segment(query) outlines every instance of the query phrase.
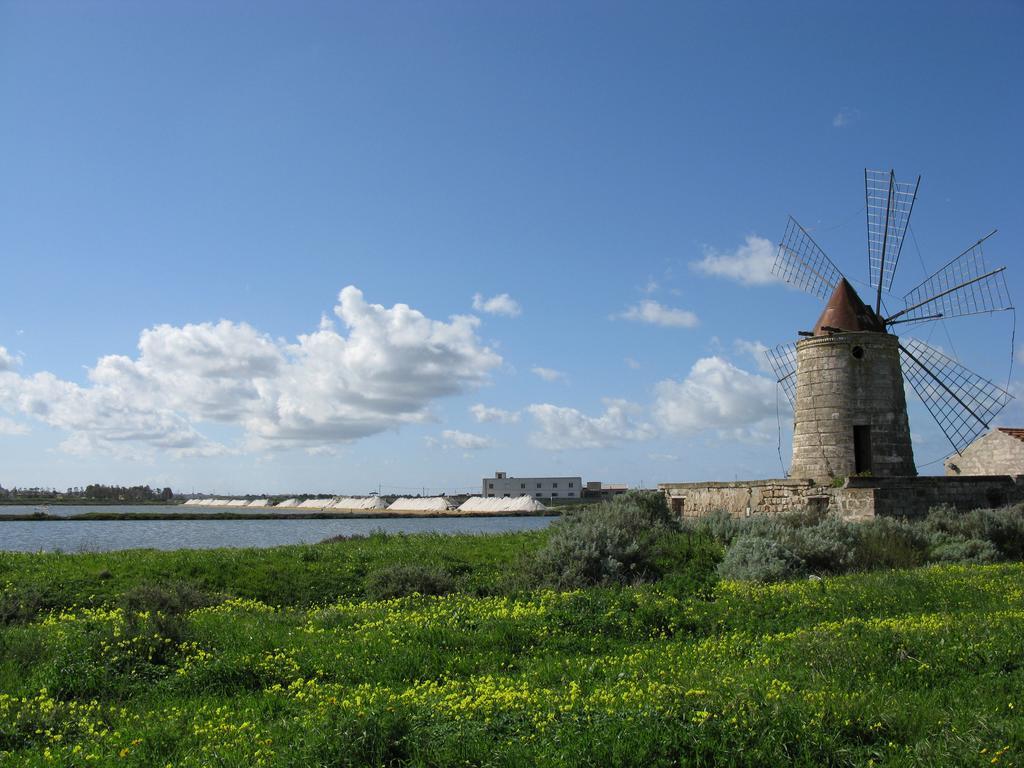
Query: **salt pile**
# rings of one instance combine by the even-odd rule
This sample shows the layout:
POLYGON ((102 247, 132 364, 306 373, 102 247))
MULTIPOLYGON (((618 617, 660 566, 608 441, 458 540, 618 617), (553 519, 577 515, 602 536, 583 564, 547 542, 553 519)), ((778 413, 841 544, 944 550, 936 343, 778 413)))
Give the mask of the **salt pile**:
POLYGON ((511 513, 534 513, 546 510, 545 505, 529 496, 524 495, 515 498, 509 497, 471 497, 458 508, 458 512, 469 513, 488 513, 492 514, 511 513))
POLYGON ((442 497, 428 497, 426 498, 398 498, 388 507, 388 511, 433 513, 447 511, 454 508, 446 498, 442 497))
POLYGON ((360 511, 386 509, 387 506, 383 499, 377 496, 371 496, 369 497, 343 497, 335 499, 328 508, 332 510, 347 511, 360 511))

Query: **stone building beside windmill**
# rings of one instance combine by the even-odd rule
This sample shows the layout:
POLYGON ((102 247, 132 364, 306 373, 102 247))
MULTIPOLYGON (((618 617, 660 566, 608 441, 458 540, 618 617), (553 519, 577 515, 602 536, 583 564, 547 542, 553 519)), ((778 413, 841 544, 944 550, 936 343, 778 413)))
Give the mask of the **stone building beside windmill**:
POLYGON ((976 440, 961 453, 947 458, 944 463, 946 475, 952 477, 994 475, 1003 475, 1018 476, 1024 475, 1024 428, 996 428, 976 440))
MULTIPOLYGON (((792 460, 787 478, 771 480, 660 484, 673 510, 683 516, 698 516, 722 509, 737 516, 777 513, 810 506, 827 509, 850 519, 880 514, 917 516, 942 503, 964 510, 1024 501, 1024 479, 1018 474, 973 474, 969 458, 961 468, 956 462, 1012 397, 1004 390, 921 340, 896 336, 895 329, 958 316, 995 312, 1011 308, 1002 267, 990 270, 983 259, 983 238, 902 297, 903 308, 888 316, 882 314, 882 293, 890 289, 920 179, 914 184, 897 183, 894 173, 865 172, 868 224, 869 282, 876 291, 874 307, 867 305, 807 232, 791 217, 778 252, 774 273, 826 303, 816 323, 795 343, 781 345, 767 353, 779 383, 794 409, 792 460), (962 471, 943 477, 918 477, 911 438, 904 380, 906 379, 956 451, 951 463, 962 471)), ((990 450, 1011 451, 1004 438, 992 437, 990 450)))

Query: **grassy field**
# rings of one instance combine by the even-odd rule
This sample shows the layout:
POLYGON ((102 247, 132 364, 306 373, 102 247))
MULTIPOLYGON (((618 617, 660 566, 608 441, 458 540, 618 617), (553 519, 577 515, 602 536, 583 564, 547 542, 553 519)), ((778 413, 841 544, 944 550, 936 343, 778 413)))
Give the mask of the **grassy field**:
POLYGON ((391 536, 262 551, 132 552, 85 555, 0 555, 0 765, 279 766, 418 765, 428 766, 915 765, 1021 765, 1024 746, 1024 565, 937 566, 762 585, 714 580, 715 556, 705 562, 697 556, 716 550, 681 533, 678 545, 705 575, 638 586, 560 591, 524 588, 521 572, 548 532, 479 537, 391 536), (363 598, 369 574, 395 562, 442 567, 453 575, 455 594, 373 601, 363 598))

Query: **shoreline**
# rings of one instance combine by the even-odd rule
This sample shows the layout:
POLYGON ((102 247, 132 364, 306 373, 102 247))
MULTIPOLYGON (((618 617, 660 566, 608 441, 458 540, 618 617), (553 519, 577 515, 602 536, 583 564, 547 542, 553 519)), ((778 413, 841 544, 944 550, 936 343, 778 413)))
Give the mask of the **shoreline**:
POLYGON ((63 516, 47 514, 0 514, 0 522, 23 522, 28 521, 41 522, 130 520, 143 521, 168 520, 271 520, 294 519, 380 519, 467 518, 530 517, 558 517, 560 513, 550 508, 541 512, 470 512, 460 513, 455 511, 415 513, 383 510, 377 511, 329 512, 269 512, 261 513, 227 512, 196 513, 192 512, 153 513, 139 512, 89 512, 63 516))

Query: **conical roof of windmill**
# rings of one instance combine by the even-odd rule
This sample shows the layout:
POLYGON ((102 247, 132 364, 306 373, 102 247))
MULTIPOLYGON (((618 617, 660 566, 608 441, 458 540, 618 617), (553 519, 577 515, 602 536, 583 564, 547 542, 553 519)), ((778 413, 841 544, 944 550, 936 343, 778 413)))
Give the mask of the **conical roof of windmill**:
POLYGON ((814 336, 824 336, 837 331, 847 332, 866 331, 885 332, 884 324, 877 314, 861 300, 855 290, 845 278, 841 278, 814 327, 814 336))

